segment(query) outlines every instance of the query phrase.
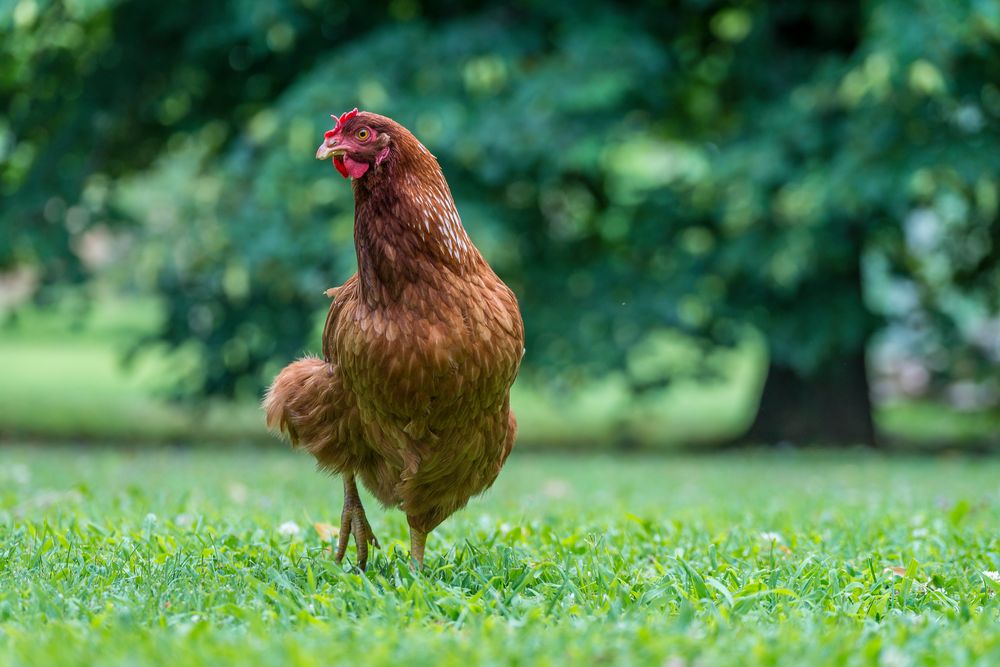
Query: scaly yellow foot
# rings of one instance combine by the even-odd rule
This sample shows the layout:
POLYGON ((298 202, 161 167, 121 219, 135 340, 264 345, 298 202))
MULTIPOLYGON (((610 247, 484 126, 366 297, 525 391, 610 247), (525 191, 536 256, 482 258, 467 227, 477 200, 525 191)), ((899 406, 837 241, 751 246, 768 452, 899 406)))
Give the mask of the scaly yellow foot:
POLYGON ((380 544, 375 536, 367 519, 358 492, 353 475, 344 475, 344 486, 345 498, 337 549, 335 555, 335 561, 339 564, 345 555, 350 536, 354 536, 357 552, 357 565, 362 570, 366 569, 370 543, 376 548, 380 548, 380 544))

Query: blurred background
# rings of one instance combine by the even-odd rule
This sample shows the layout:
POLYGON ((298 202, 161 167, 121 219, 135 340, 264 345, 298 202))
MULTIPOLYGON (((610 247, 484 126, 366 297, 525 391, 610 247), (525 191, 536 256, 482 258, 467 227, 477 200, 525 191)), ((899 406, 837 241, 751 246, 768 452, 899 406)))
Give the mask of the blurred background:
POLYGON ((1000 448, 1000 4, 994 0, 774 1, 574 2, 349 1, 291 0, 148 3, 135 0, 1 0, 0 22, 0 438, 148 442, 268 441, 257 404, 262 390, 284 363, 318 347, 329 288, 355 271, 351 188, 313 154, 333 114, 357 107, 391 116, 411 129, 440 160, 473 240, 521 300, 529 340, 515 395, 523 448, 715 448, 744 443, 1000 448))

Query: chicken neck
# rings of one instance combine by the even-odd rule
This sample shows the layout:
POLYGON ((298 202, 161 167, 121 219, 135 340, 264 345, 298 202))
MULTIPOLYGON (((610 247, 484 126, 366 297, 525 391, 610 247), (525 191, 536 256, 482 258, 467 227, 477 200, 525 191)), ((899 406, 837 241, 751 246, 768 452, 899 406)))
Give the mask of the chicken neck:
POLYGON ((443 272, 463 276, 473 270, 481 269, 482 259, 463 227, 448 186, 436 162, 432 158, 427 163, 407 163, 412 169, 399 174, 376 172, 360 180, 368 182, 355 185, 355 243, 362 297, 372 306, 398 299, 407 285, 426 284, 433 288, 441 282, 443 272))

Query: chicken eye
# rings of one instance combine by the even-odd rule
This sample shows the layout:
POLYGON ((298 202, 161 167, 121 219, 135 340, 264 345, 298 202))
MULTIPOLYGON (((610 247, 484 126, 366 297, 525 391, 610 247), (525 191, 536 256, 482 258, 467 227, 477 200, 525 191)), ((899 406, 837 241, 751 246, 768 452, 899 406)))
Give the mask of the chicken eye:
POLYGON ((362 128, 357 131, 356 136, 359 140, 364 141, 368 139, 370 135, 370 131, 366 128, 362 128))

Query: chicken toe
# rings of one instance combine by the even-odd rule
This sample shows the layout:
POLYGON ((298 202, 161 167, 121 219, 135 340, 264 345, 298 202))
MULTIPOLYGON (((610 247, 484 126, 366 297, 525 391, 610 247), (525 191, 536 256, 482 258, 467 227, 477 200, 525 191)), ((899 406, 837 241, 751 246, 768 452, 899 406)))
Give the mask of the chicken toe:
POLYGON ((343 559, 351 536, 353 535, 357 550, 357 565, 362 570, 366 570, 369 548, 369 543, 380 549, 380 544, 375 536, 369 523, 359 496, 353 475, 345 475, 344 480, 345 498, 337 549, 335 555, 335 561, 339 564, 343 559))

